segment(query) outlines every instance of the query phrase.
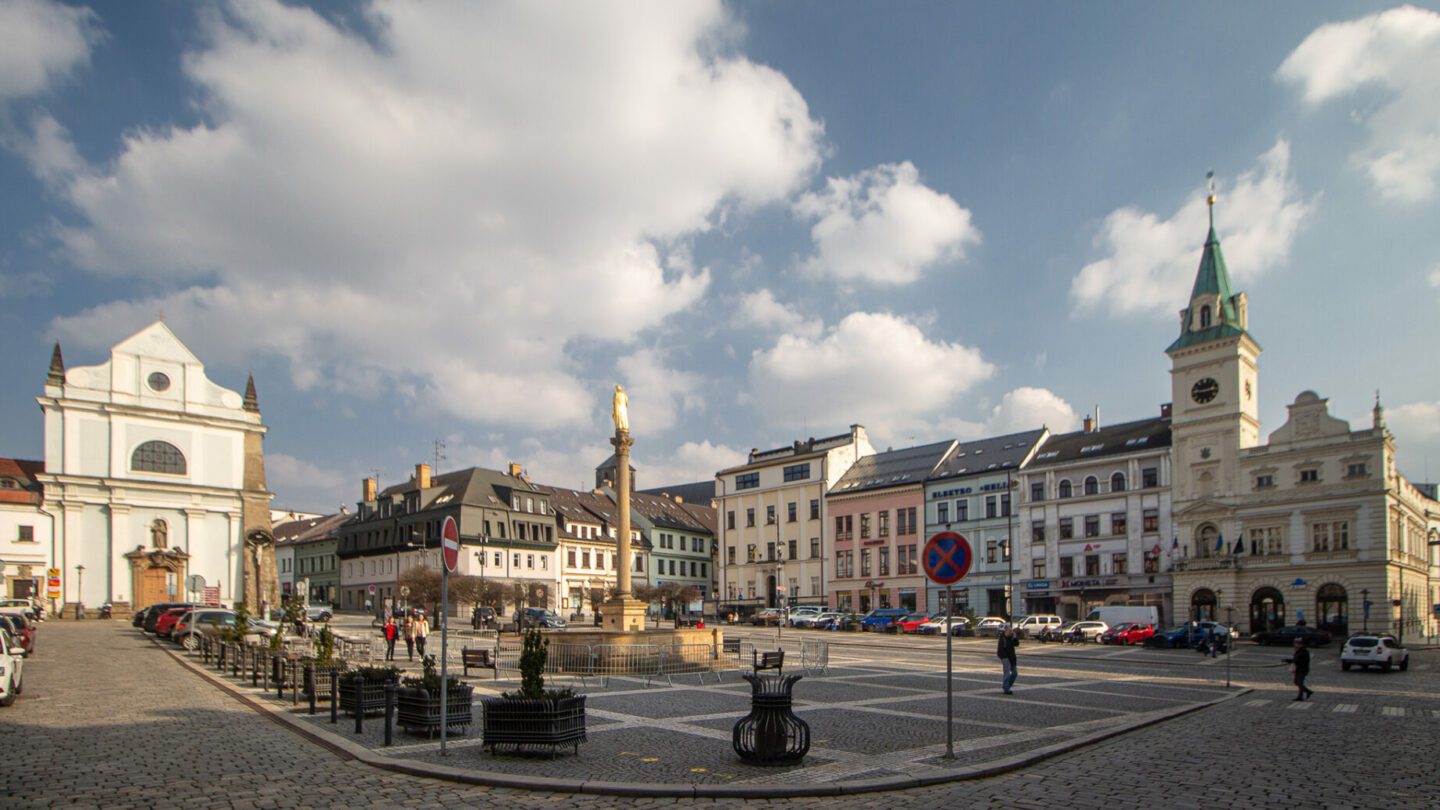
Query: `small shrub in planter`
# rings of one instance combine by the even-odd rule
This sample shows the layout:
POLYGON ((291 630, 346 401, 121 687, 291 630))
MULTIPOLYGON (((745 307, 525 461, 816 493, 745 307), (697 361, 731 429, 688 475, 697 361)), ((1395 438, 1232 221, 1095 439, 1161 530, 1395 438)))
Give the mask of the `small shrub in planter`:
MULTIPOLYGON (((397 694, 398 723, 410 733, 424 732, 428 737, 438 733, 441 725, 441 680, 436 670, 434 655, 422 658, 424 670, 421 678, 405 678, 397 694)), ((444 715, 447 728, 460 733, 467 731, 472 721, 473 687, 462 683, 458 677, 445 678, 446 688, 444 715)))
POLYGON ((545 690, 543 674, 548 654, 548 642, 537 629, 526 631, 520 661, 521 689, 498 697, 483 699, 484 715, 483 746, 493 753, 502 745, 518 752, 530 748, 548 748, 553 756, 560 746, 570 745, 576 753, 580 743, 586 740, 585 695, 574 695, 572 689, 545 690))
POLYGON ((376 714, 383 713, 385 705, 385 686, 399 684, 399 670, 394 667, 367 667, 343 670, 338 681, 340 692, 340 710, 352 715, 358 711, 367 714, 376 714), (360 684, 360 698, 358 708, 356 702, 356 681, 360 684))

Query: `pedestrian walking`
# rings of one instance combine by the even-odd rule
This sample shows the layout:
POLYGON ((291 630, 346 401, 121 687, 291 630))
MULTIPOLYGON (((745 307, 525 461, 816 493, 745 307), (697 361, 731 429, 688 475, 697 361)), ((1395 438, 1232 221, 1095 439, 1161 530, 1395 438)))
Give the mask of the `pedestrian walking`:
POLYGON ((1294 640, 1295 648, 1291 658, 1284 661, 1291 664, 1291 670, 1294 674, 1294 683, 1299 691, 1293 701, 1304 701, 1315 693, 1305 685, 1305 680, 1309 672, 1311 656, 1309 649, 1305 647, 1303 639, 1298 638, 1294 640))
POLYGON ((414 629, 414 639, 420 655, 423 661, 425 657, 426 642, 429 631, 428 619, 423 614, 416 617, 414 629))
POLYGON ((1004 632, 1000 635, 997 646, 997 657, 1001 660, 1003 673, 1002 688, 1004 694, 1012 694, 1012 687, 1017 677, 1017 662, 1016 651, 1019 641, 1013 626, 1007 626, 1004 632))
POLYGON ((382 632, 386 642, 386 651, 385 660, 390 661, 394 660, 396 642, 398 635, 398 630, 393 617, 387 616, 382 629, 382 632))
POLYGON ((415 626, 416 622, 414 612, 406 613, 403 628, 403 634, 405 642, 407 646, 407 657, 409 661, 414 661, 415 635, 415 626))

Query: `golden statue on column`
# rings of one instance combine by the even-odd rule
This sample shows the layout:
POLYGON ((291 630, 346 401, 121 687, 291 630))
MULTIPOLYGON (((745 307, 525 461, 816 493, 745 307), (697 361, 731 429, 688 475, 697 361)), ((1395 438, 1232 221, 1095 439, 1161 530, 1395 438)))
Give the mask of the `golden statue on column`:
POLYGON ((628 398, 622 386, 617 383, 612 402, 612 416, 617 431, 623 431, 628 433, 628 398))

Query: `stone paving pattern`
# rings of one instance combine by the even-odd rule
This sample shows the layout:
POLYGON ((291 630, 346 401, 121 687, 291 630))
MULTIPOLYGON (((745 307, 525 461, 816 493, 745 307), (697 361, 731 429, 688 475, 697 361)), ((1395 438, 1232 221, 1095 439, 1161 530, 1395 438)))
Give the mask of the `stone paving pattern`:
MULTIPOLYGON (((1339 673, 1331 656, 1311 680, 1319 695, 1312 702, 1292 703, 1287 673, 1275 668, 1243 672, 1251 694, 995 777, 896 792, 793 799, 690 799, 571 795, 469 786, 385 771, 333 753, 284 728, 174 660, 122 622, 49 622, 42 626, 38 654, 26 663, 25 693, 14 706, 0 710, 0 738, 8 755, 0 782, 0 807, 194 808, 549 807, 791 806, 845 808, 1064 807, 1341 807, 1434 808, 1440 788, 1432 747, 1440 724, 1438 653, 1421 650, 1409 674, 1339 673)), ((1089 668, 1071 657, 1046 677, 1087 679, 1121 665, 1089 668)), ((665 727, 652 739, 639 724, 625 729, 644 745, 674 748, 680 732, 665 727)), ((854 757, 848 778, 890 774, 877 755, 874 769, 854 757)), ((756 779, 781 780, 841 764, 817 761, 790 773, 771 773, 756 779)), ((1024 744, 986 749, 986 759, 1028 749, 1024 744)), ((1039 656, 1022 661, 1022 680, 1040 664, 1039 656)), ((679 767, 660 757, 658 771, 679 767)), ((1068 696, 1076 689, 1038 690, 1068 696)), ((651 686, 658 699, 671 690, 651 686)), ((650 765, 631 762, 629 772, 650 765)))

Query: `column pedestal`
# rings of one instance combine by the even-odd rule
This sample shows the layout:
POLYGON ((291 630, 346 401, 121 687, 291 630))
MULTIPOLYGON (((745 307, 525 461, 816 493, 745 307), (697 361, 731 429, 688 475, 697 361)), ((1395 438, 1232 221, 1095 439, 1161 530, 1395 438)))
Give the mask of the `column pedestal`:
POLYGON ((615 632, 637 632, 645 629, 647 604, 628 595, 623 595, 612 599, 604 603, 601 608, 603 630, 615 632))

